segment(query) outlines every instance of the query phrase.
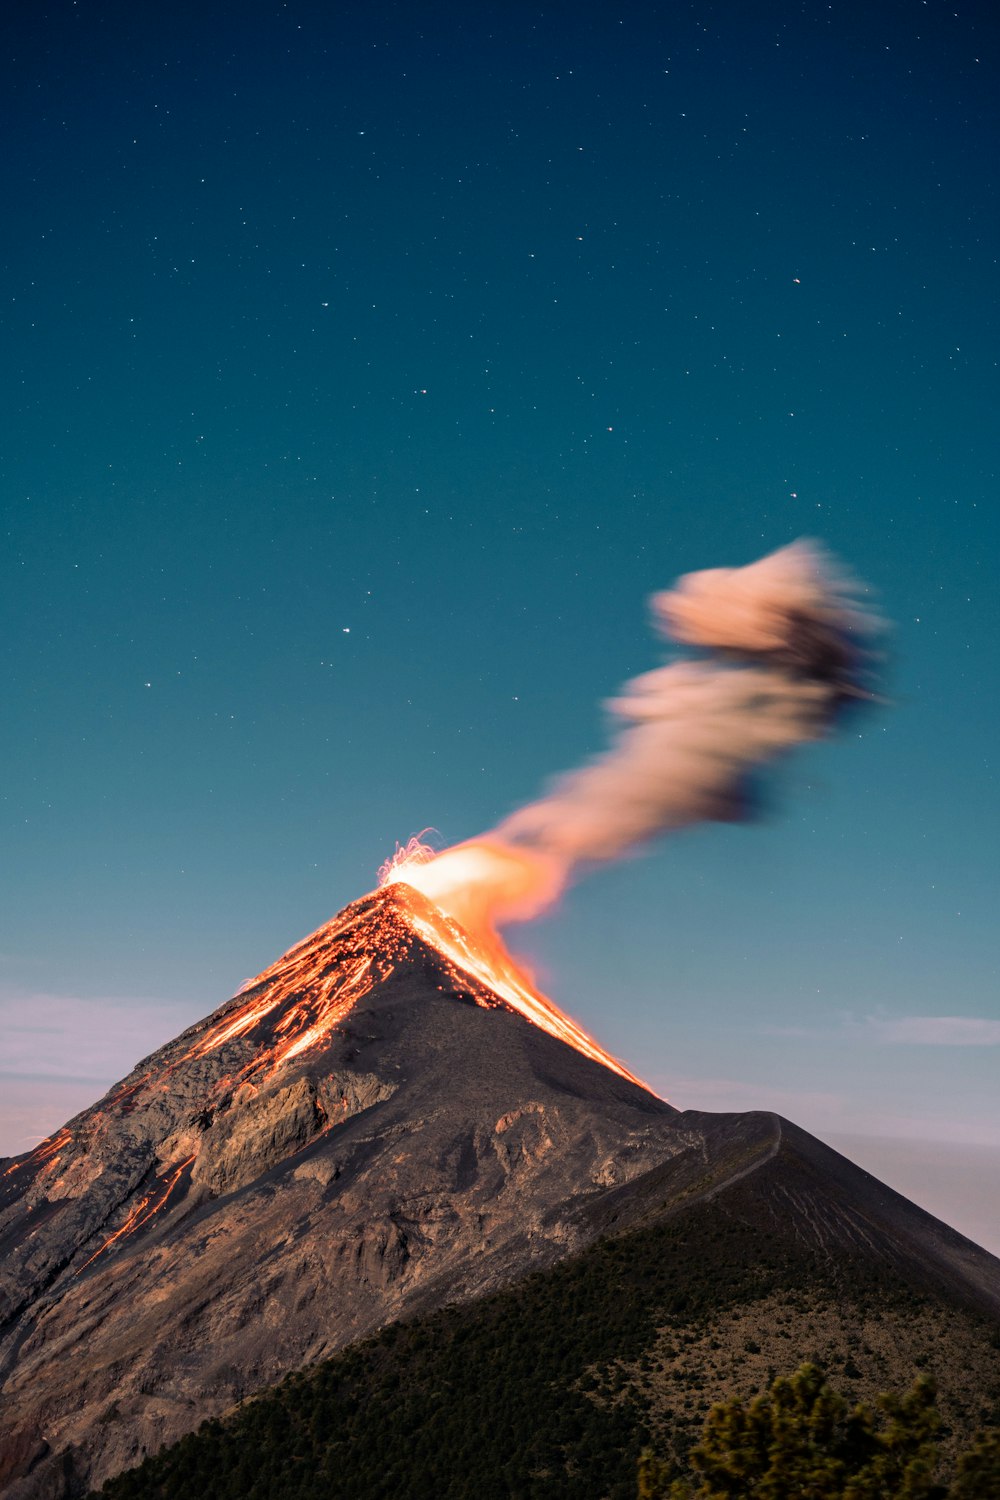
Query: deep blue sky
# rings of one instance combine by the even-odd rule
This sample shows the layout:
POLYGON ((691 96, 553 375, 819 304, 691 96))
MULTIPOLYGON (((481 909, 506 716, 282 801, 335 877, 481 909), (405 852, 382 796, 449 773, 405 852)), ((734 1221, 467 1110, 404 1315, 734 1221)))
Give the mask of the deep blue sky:
POLYGON ((745 562, 802 534, 820 536, 874 589, 894 626, 889 674, 893 703, 786 766, 764 825, 691 832, 576 889, 553 918, 517 935, 553 996, 682 1106, 774 1105, 813 1129, 1000 1145, 997 820, 997 27, 987 4, 389 5, 115 6, 82 2, 9 8, 2 83, 3 661, 0 985, 11 1043, 8 1150, 56 1124, 132 1063, 366 888, 395 840, 433 824, 450 843, 477 833, 604 743, 601 700, 663 655, 646 627, 645 597, 684 571, 745 562), (970 1030, 918 1024, 943 1016, 985 1023, 970 1030))

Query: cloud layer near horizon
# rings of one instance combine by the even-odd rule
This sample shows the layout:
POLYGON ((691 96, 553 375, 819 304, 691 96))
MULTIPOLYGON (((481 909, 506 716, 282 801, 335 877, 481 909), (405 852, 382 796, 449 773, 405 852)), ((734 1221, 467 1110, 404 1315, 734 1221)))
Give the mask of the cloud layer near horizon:
POLYGON ((892 1018, 873 1014, 859 1020, 849 1016, 829 1027, 792 1025, 788 1026, 766 1026, 762 1029, 770 1035, 780 1037, 817 1039, 834 1035, 862 1035, 878 1044, 958 1047, 986 1047, 1000 1045, 1000 1020, 985 1017, 912 1015, 892 1018))
POLYGON ((29 1149, 84 1108, 96 1102, 111 1085, 128 1074, 138 1061, 198 1019, 190 1003, 129 997, 83 997, 0 986, 0 1026, 4 1040, 0 1072, 0 1156, 17 1155, 29 1149))
POLYGON ((987 1046, 1000 1045, 1000 1020, 978 1017, 946 1016, 913 1016, 890 1019, 868 1016, 865 1023, 879 1041, 887 1043, 938 1046, 987 1046))
POLYGON ((15 989, 0 990, 0 1022, 4 1038, 2 1073, 4 1077, 114 1081, 128 1073, 138 1060, 197 1019, 190 1004, 125 997, 83 997, 15 989))

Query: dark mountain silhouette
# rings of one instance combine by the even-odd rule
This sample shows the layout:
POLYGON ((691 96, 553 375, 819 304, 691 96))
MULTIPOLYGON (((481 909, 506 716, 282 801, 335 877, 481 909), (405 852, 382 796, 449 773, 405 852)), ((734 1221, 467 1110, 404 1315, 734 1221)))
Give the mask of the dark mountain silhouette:
POLYGON ((1000 1313, 1000 1263, 805 1134, 774 1116, 683 1113, 529 1021, 452 963, 427 936, 441 916, 406 885, 395 885, 355 903, 208 1018, 148 1058, 98 1103, 0 1175, 0 1374, 3 1380, 0 1486, 18 1500, 79 1494, 284 1376, 396 1321, 491 1294, 610 1235, 656 1231, 704 1210, 745 1228, 727 1242, 727 1258, 753 1258, 757 1235, 796 1250, 787 1264, 863 1268, 972 1317, 1000 1313))

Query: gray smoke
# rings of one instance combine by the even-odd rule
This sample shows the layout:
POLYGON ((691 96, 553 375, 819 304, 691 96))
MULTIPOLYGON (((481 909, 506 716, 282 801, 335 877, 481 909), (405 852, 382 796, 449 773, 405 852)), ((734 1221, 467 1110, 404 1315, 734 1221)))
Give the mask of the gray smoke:
POLYGON ((749 773, 799 744, 828 735, 847 703, 872 699, 867 682, 873 660, 871 641, 881 622, 856 602, 861 589, 840 573, 818 545, 800 540, 748 566, 692 573, 650 601, 658 631, 708 655, 662 667, 632 680, 608 706, 623 725, 612 748, 589 765, 558 778, 547 795, 517 811, 494 830, 497 839, 536 850, 569 873, 577 862, 610 860, 659 833, 704 820, 733 820, 747 815, 749 773))

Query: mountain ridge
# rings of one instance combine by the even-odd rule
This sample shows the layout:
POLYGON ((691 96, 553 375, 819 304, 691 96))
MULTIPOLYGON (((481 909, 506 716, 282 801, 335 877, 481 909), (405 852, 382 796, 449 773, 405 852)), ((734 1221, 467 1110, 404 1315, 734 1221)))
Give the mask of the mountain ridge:
POLYGON ((762 1182, 781 1137, 766 1127, 757 1162, 728 1176, 729 1190, 713 1187, 583 1250, 483 1298, 416 1316, 286 1380, 108 1485, 110 1500, 198 1500, 208 1489, 222 1500, 310 1497, 326 1484, 345 1497, 459 1500, 471 1493, 497 1500, 516 1495, 538 1500, 633 1500, 638 1450, 649 1441, 681 1471, 712 1403, 755 1394, 781 1372, 808 1361, 826 1369, 851 1400, 873 1401, 881 1390, 907 1388, 917 1369, 936 1377, 945 1429, 945 1470, 976 1427, 1000 1421, 999 1324, 950 1288, 917 1283, 890 1262, 835 1243, 820 1257, 806 1237, 777 1232, 768 1212, 761 1212, 762 1182))
POLYGON ((301 1366, 322 1359, 394 1321, 488 1294, 595 1242, 706 1202, 735 1203, 752 1180, 753 1214, 775 1234, 798 1238, 814 1257, 852 1255, 895 1266, 986 1312, 1000 1305, 1000 1264, 778 1116, 680 1112, 620 1071, 532 1022, 430 942, 443 918, 422 897, 396 886, 356 901, 203 1020, 142 1061, 125 1080, 0 1177, 0 1365, 5 1411, 0 1439, 0 1484, 18 1500, 77 1494, 301 1366))

